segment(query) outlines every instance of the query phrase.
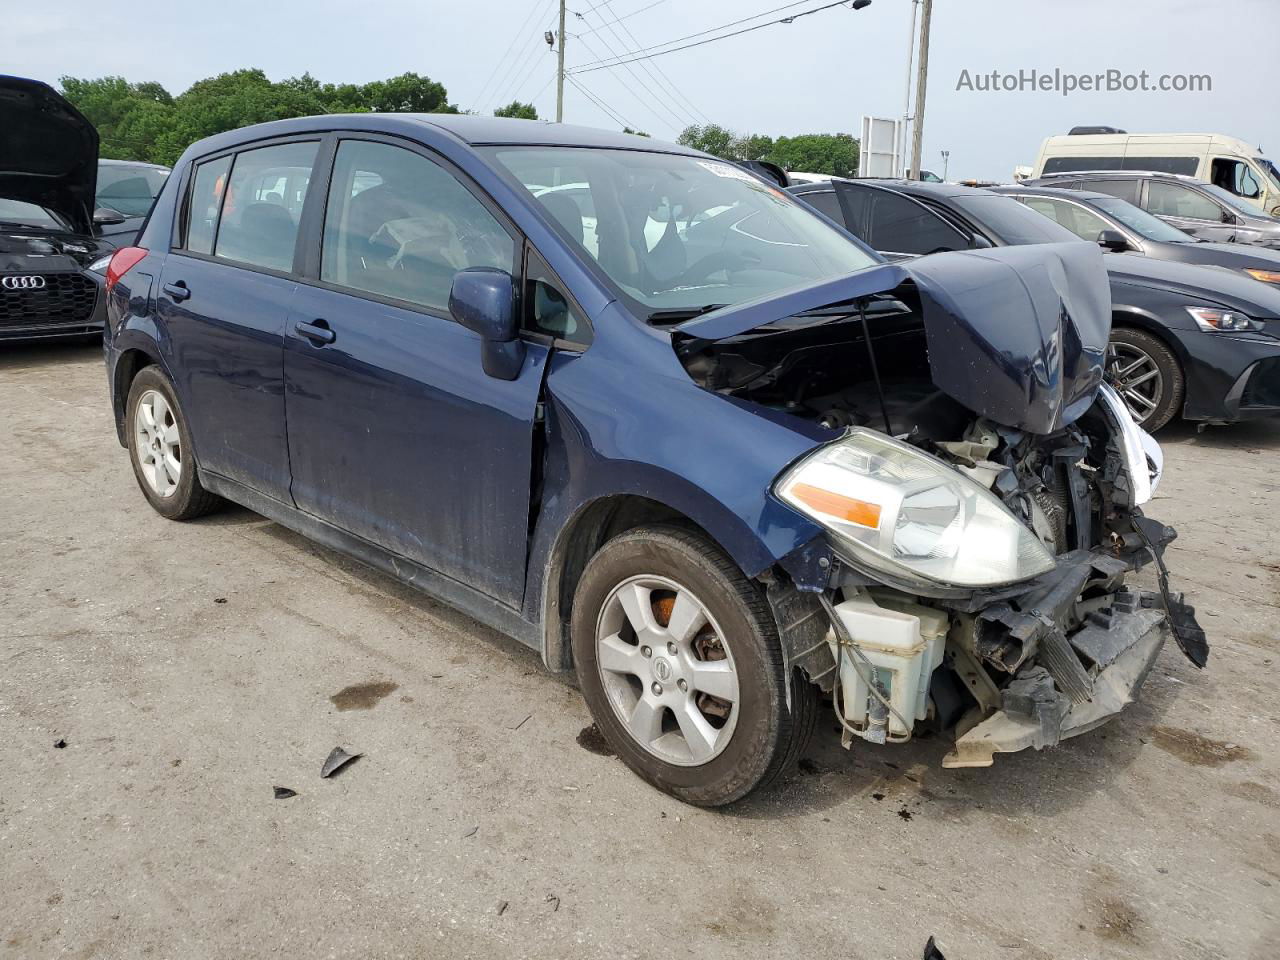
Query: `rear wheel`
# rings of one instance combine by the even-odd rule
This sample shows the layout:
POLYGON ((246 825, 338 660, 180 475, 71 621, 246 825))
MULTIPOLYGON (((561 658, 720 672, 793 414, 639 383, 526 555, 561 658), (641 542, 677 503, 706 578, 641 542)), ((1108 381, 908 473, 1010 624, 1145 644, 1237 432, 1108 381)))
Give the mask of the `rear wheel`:
POLYGON ((1107 352, 1106 377, 1122 398, 1135 420, 1148 431, 1154 431, 1168 423, 1181 407, 1185 388, 1181 367, 1172 350, 1160 339, 1143 331, 1127 328, 1113 328, 1107 352))
POLYGON ((138 484, 152 507, 164 517, 175 520, 188 520, 205 514, 218 507, 223 501, 202 487, 199 481, 188 428, 171 385, 159 368, 153 365, 142 369, 132 381, 127 402, 127 435, 131 461, 138 484))
POLYGON ((700 535, 666 526, 634 529, 610 541, 592 558, 576 590, 572 620, 572 637, 578 681, 597 724, 621 758, 645 780, 686 802, 709 807, 730 803, 777 779, 797 760, 813 730, 817 690, 797 677, 793 684, 791 710, 786 707, 787 684, 776 627, 763 593, 722 552, 700 535))

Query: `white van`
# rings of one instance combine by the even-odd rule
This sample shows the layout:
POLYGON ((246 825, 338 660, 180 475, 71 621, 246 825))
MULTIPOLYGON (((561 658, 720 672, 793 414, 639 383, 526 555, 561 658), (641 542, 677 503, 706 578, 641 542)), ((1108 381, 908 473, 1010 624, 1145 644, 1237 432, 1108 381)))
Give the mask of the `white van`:
MULTIPOLYGON (((1047 174, 1095 170, 1129 170, 1181 174, 1214 184, 1240 197, 1271 216, 1280 216, 1280 174, 1274 164, 1257 149, 1238 139, 1218 134, 1131 134, 1117 130, 1112 132, 1080 133, 1049 137, 1043 142, 1034 170, 1035 178, 1047 174)), ((1081 130, 1100 130, 1096 128, 1075 128, 1081 130)))

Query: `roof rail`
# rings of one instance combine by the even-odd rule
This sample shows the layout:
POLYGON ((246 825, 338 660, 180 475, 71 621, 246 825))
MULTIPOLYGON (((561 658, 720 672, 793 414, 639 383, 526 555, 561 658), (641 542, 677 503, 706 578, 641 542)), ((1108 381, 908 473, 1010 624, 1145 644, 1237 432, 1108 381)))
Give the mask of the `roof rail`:
POLYGON ((1044 173, 1033 179, 1066 178, 1083 175, 1128 176, 1160 176, 1196 182, 1204 182, 1193 176, 1164 171, 1132 169, 1101 168, 1099 169, 1068 171, 1057 171, 1049 173, 1044 173))
POLYGON ((1127 134, 1126 130, 1109 126, 1097 125, 1073 126, 1068 132, 1068 136, 1083 135, 1098 135, 1121 134, 1127 134))

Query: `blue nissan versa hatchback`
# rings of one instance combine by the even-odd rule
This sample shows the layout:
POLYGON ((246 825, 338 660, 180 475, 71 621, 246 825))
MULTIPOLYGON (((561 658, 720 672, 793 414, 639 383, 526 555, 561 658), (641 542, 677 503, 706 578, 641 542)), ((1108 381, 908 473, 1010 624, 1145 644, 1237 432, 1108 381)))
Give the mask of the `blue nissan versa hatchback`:
POLYGON ((902 742, 924 728, 961 731, 947 765, 989 766, 996 752, 1045 747, 1099 725, 1131 701, 1170 633, 1198 666, 1208 650, 1191 608, 1169 590, 1161 553, 1174 532, 1140 513, 1160 473, 1160 451, 1101 380, 1110 304, 1098 247, 1080 242, 947 254, 895 266, 754 174, 672 144, 569 126, 463 116, 357 115, 288 120, 215 136, 191 146, 173 170, 136 245, 116 252, 108 270, 107 368, 118 428, 144 496, 163 517, 189 520, 230 499, 419 587, 538 650, 551 670, 573 670, 597 723, 621 758, 651 783, 692 804, 724 805, 777 778, 804 748, 822 702, 835 711, 846 741, 902 742), (1125 573, 1151 560, 1160 566, 1160 594, 1125 587, 1125 573))

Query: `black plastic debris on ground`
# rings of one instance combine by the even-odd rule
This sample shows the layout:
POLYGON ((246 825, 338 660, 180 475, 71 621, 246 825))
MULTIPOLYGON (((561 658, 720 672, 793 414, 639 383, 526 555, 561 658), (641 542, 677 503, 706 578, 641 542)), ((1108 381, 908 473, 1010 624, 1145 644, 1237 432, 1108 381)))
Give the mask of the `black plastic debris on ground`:
POLYGON ((928 940, 924 949, 922 960, 946 960, 945 956, 936 945, 934 937, 931 936, 928 940))
POLYGON ((290 788, 281 786, 273 786, 274 798, 278 800, 291 798, 298 795, 296 791, 290 788))
POLYGON ((340 747, 335 747, 325 760, 321 772, 321 778, 331 778, 345 768, 363 754, 357 753, 349 753, 340 747))
POLYGON ((65 739, 60 738, 53 744, 54 748, 59 749, 64 749, 67 747, 67 743, 65 739))

